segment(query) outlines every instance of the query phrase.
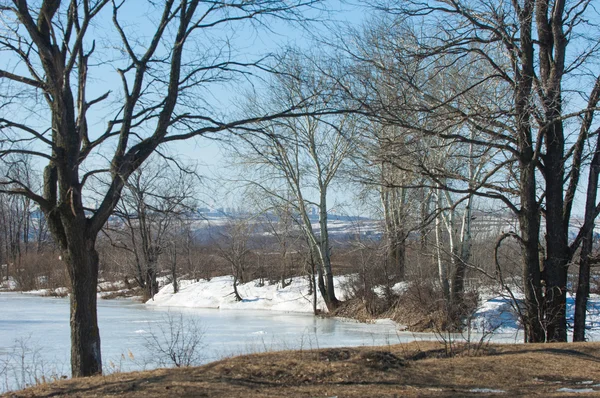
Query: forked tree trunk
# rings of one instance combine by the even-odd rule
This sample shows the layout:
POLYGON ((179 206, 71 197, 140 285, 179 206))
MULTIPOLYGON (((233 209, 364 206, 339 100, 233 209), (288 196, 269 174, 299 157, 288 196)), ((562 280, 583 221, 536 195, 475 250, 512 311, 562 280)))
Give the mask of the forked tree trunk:
MULTIPOLYGON (((320 311, 317 306, 318 298, 315 277, 316 279, 316 270, 315 263, 312 251, 311 250, 310 255, 307 263, 309 276, 309 290, 308 294, 312 297, 312 301, 313 315, 317 315, 320 311)), ((321 280, 322 282, 322 277, 321 280)))
POLYGON ((329 311, 336 309, 339 305, 339 300, 336 298, 334 284, 334 279, 331 264, 331 251, 330 247, 327 223, 328 221, 326 196, 323 189, 321 189, 319 212, 320 240, 319 247, 315 249, 319 255, 320 264, 319 269, 319 287, 329 311), (324 287, 321 286, 323 282, 324 277, 324 287))

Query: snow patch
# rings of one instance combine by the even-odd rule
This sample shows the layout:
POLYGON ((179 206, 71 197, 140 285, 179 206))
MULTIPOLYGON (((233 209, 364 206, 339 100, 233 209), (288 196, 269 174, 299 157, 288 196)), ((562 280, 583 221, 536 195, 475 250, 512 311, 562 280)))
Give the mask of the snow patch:
POLYGON ((569 388, 561 388, 557 390, 557 392, 576 393, 592 393, 597 391, 592 388, 575 389, 569 388))
POLYGON ((498 389, 480 388, 474 388, 468 391, 471 391, 469 392, 482 393, 507 393, 505 392, 507 391, 498 389))
MULTIPOLYGON (((522 328, 515 310, 515 304, 509 297, 496 295, 490 292, 481 294, 482 299, 482 303, 479 308, 473 315, 470 324, 472 330, 481 333, 508 334, 512 334, 516 335, 522 328)), ((590 294, 587 307, 586 326, 586 337, 591 341, 596 341, 600 340, 600 295, 596 294, 590 294)), ((575 297, 569 293, 567 297, 567 322, 570 334, 572 333, 575 305, 575 297)), ((515 293, 515 297, 517 305, 521 305, 524 298, 523 294, 515 293)))

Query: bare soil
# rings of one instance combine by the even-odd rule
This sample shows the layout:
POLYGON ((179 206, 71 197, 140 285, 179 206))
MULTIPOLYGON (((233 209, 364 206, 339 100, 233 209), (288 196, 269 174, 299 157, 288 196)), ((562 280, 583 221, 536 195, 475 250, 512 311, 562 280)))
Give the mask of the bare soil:
POLYGON ((460 396, 532 396, 555 397, 575 396, 579 397, 600 396, 600 343, 537 344, 533 345, 489 345, 476 350, 471 346, 455 346, 451 357, 447 356, 447 347, 437 343, 414 342, 407 344, 379 347, 343 348, 304 351, 290 351, 248 355, 228 359, 193 368, 165 369, 59 381, 3 395, 7 397, 103 397, 108 396, 131 397, 359 397, 383 397, 426 396, 437 397, 460 396))

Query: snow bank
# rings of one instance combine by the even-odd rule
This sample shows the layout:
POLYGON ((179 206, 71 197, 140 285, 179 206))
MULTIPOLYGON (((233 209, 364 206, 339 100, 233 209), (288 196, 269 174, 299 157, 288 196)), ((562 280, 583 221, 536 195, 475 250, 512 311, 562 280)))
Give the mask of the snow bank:
MULTIPOLYGON (((514 309, 514 305, 511 299, 505 296, 492 296, 482 297, 482 303, 479 308, 474 314, 471 321, 471 326, 475 331, 482 332, 493 332, 499 334, 516 334, 520 328, 520 323, 514 309)), ((586 336, 589 340, 596 341, 600 341, 600 295, 596 294, 591 294, 588 301, 586 321, 586 336)), ((575 298, 570 292, 567 297, 567 323, 571 333, 574 320, 575 298)), ((524 299, 523 294, 515 294, 515 299, 519 301, 524 299)))
MULTIPOLYGON (((297 277, 292 279, 290 284, 284 288, 279 284, 262 284, 257 280, 238 285, 238 291, 243 300, 237 302, 233 293, 233 277, 229 276, 211 278, 211 281, 201 280, 197 282, 189 281, 179 281, 180 289, 177 294, 173 294, 173 284, 167 284, 155 295, 153 300, 149 300, 146 304, 157 306, 190 307, 247 310, 271 310, 275 311, 312 313, 313 309, 312 302, 313 296, 309 294, 309 286, 306 277, 297 277)), ((344 293, 341 287, 349 277, 341 276, 334 279, 334 284, 338 298, 344 299, 344 293)), ((317 308, 326 312, 326 306, 320 295, 317 295, 317 308)))
MULTIPOLYGON (((245 310, 268 310, 286 312, 312 313, 312 294, 310 296, 307 277, 297 277, 292 279, 290 284, 284 288, 279 284, 260 284, 258 280, 238 285, 238 291, 243 300, 236 301, 233 292, 233 277, 226 276, 197 281, 183 280, 179 282, 180 291, 174 295, 172 284, 165 285, 152 299, 145 304, 166 307, 188 307, 245 310)), ((476 332, 517 336, 520 326, 518 318, 515 314, 511 300, 507 297, 497 296, 489 293, 483 295, 483 302, 473 316, 471 322, 472 330, 476 332)), ((587 332, 588 340, 600 341, 600 295, 591 295, 588 303, 587 332)), ((342 287, 353 276, 337 276, 334 281, 338 298, 345 299, 342 287)), ((573 322, 574 297, 569 295, 567 305, 567 318, 570 328, 573 322)), ((317 308, 326 312, 326 307, 321 297, 317 295, 317 308)), ((392 289, 399 293, 406 289, 406 284, 402 283, 392 289)), ((521 295, 517 297, 518 301, 522 299, 521 295)))
POLYGON ((55 296, 62 297, 66 296, 70 293, 69 292, 68 288, 64 287, 60 287, 56 288, 49 288, 33 290, 25 291, 20 292, 20 293, 29 295, 42 296, 55 296))
POLYGON ((575 389, 569 388, 561 388, 557 390, 557 392, 574 393, 587 393, 585 394, 591 393, 598 392, 592 388, 575 389))

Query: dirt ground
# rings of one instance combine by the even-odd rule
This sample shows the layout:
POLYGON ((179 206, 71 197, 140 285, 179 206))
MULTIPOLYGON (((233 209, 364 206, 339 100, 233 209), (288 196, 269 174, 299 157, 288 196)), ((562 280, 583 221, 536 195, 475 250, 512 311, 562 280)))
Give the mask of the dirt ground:
POLYGON ((491 345, 478 349, 454 346, 455 355, 448 357, 444 346, 437 343, 414 342, 407 344, 379 347, 349 348, 278 352, 241 356, 193 368, 166 369, 60 381, 3 395, 7 397, 103 397, 107 396, 134 397, 383 397, 427 396, 436 397, 461 396, 506 396, 577 397, 600 396, 600 343, 537 344, 533 345, 491 345))

